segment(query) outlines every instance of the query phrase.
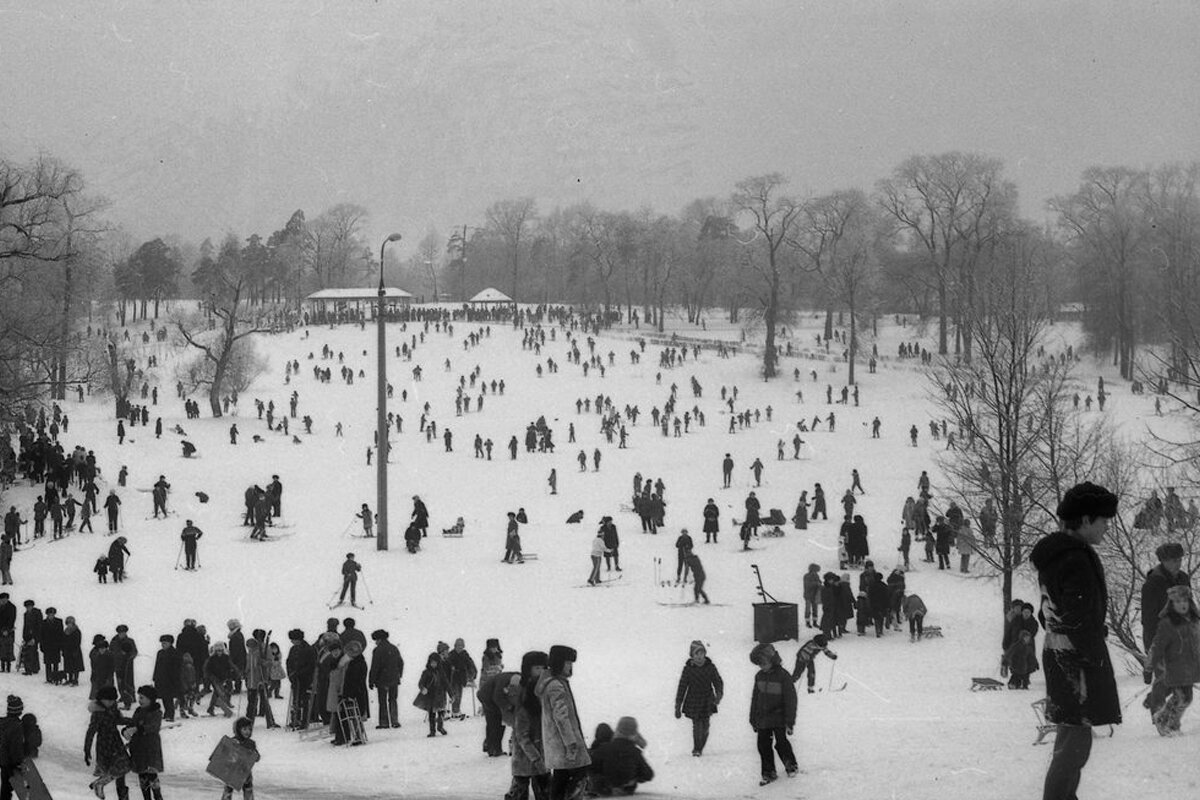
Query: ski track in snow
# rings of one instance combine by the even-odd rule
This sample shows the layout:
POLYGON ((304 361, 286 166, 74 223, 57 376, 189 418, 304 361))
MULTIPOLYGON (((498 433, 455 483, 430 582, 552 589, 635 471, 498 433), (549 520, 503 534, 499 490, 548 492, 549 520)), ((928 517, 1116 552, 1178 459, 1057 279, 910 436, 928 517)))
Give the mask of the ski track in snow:
MULTIPOLYGON (((216 638, 232 616, 276 635, 300 626, 312 641, 327 616, 354 614, 361 629, 387 628, 405 656, 400 731, 374 731, 367 746, 345 750, 261 727, 255 734, 263 758, 254 775, 259 798, 496 798, 508 788, 510 762, 481 755, 482 719, 450 723, 450 736, 426 740, 422 716, 410 705, 422 662, 438 641, 463 637, 477 662, 485 637, 500 637, 508 669, 518 667, 522 652, 564 642, 580 650, 573 686, 585 735, 625 714, 637 715, 657 778, 640 795, 687 798, 800 797, 949 799, 1037 797, 1051 747, 1035 747, 1032 702, 1042 695, 1041 672, 1029 692, 968 692, 971 677, 997 675, 1001 626, 999 584, 931 570, 915 541, 908 590, 920 593, 946 638, 911 644, 906 632, 835 640, 837 693, 801 694, 794 744, 805 774, 759 789, 754 735, 746 721, 753 673, 751 603, 758 601, 751 563, 759 563, 767 590, 781 600, 799 601, 801 577, 809 561, 835 569, 836 516, 741 552, 731 522, 754 483, 749 464, 763 458, 762 506, 791 516, 799 491, 821 481, 833 513, 856 466, 868 491, 856 509, 869 522, 874 560, 886 572, 895 562, 900 508, 926 468, 939 496, 938 444, 927 439, 930 411, 920 371, 910 363, 883 362, 875 376, 859 369, 862 407, 824 404, 824 385, 844 381, 844 364, 785 357, 779 380, 763 383, 753 354, 721 359, 711 350, 654 380, 659 347, 649 343, 639 366, 628 363, 634 331, 596 337, 598 353, 617 353, 605 379, 566 363, 563 333, 541 351, 562 364, 560 373, 535 377, 536 355, 520 349, 520 334, 498 323, 479 347, 463 352, 462 341, 478 324, 456 323, 454 336, 429 332, 410 363, 394 357, 394 348, 421 327, 388 326, 388 367, 405 433, 391 433, 389 553, 344 534, 362 530, 353 515, 365 501, 375 510, 375 470, 364 462, 374 429, 374 330, 345 325, 257 339, 271 369, 243 394, 239 418, 185 420, 174 396, 171 348, 153 344, 142 352, 157 352, 163 439, 131 427, 125 446, 117 446, 109 403, 64 403, 72 425, 62 441, 94 448, 108 480, 128 464, 131 484, 122 491, 122 529, 132 554, 126 584, 97 585, 90 567, 107 544, 102 513, 92 521, 97 531, 16 555, 14 602, 30 597, 78 619, 85 640, 127 621, 142 651, 136 665, 138 683, 150 680, 157 636, 196 616, 216 638), (703 758, 691 758, 690 725, 672 718, 674 691, 691 639, 705 640, 727 688, 703 758), (284 518, 295 535, 263 548, 241 547, 242 490, 251 483, 266 484, 273 472, 282 476, 284 518), (688 526, 709 577, 705 588, 717 607, 694 611, 657 605, 690 601, 691 587, 656 587, 652 559, 661 557, 665 577, 675 565, 674 540, 688 526), (590 543, 601 515, 612 514, 621 534, 622 592, 576 591, 589 571, 590 543), (624 451, 604 442, 595 413, 576 415, 574 401, 603 393, 643 411, 624 451), (655 536, 643 534, 628 505, 634 471, 666 482, 666 526, 655 536), (296 446, 255 419, 253 398, 274 399, 281 414, 293 389, 300 393, 299 415, 312 414, 315 432, 296 446), (679 439, 663 436, 649 421, 650 406, 663 405, 673 381, 679 385, 679 412, 700 404, 708 423, 679 439), (484 380, 506 380, 505 396, 486 394, 484 411, 454 416, 454 386, 478 363, 484 380), (521 528, 522 546, 541 557, 518 568, 502 565, 505 512, 524 506, 532 521, 521 528), (349 549, 365 564, 358 608, 326 609, 339 584, 338 566, 349 549), (738 408, 774 408, 774 417, 730 436, 720 385, 740 387, 738 408), (431 533, 416 556, 405 553, 402 536, 415 492, 429 505, 431 533), (192 518, 204 531, 198 572, 174 570, 184 518, 192 518), (807 458, 790 459, 794 422, 834 410, 839 432, 806 433, 807 458), (541 413, 555 431, 556 454, 525 454, 522 430, 541 413), (151 501, 133 487, 152 484, 161 473, 172 483, 168 520, 143 520, 151 501), (711 495, 721 508, 722 544, 703 545, 700 510, 711 495), (338 380, 339 363, 319 359, 326 342, 366 375, 349 387, 338 380), (204 458, 181 459, 174 424, 182 424, 204 458), (440 431, 431 444, 416 429, 425 400, 440 431), (496 442, 492 462, 473 458, 471 444, 476 432, 496 442), (735 458, 734 487, 720 492, 723 453, 735 458), (460 515, 467 525, 461 540, 438 535, 460 515), (284 386, 283 358, 300 360, 300 373, 284 386), (333 384, 317 384, 313 363, 333 370, 333 384), (514 433, 522 443, 517 461, 509 461, 506 445, 514 433), (558 494, 551 497, 545 480, 552 466, 558 469, 558 494), (580 448, 589 452, 589 471, 581 474, 574 459, 580 448), (454 431, 454 453, 443 453, 441 430, 454 431), (590 454, 598 446, 604 454, 600 472, 591 471, 590 454), (869 421, 879 415, 883 438, 870 440, 869 421), (907 429, 917 423, 921 447, 909 448, 907 429), (694 373, 705 391, 693 400, 688 380, 694 373), (585 510, 583 525, 563 524, 575 509, 585 510), (786 441, 788 460, 774 460, 778 438, 786 441), (227 443, 232 421, 242 433, 236 448, 227 443), (567 443, 567 423, 576 425, 578 443, 567 443), (410 380, 417 362, 425 369, 422 383, 410 380)), ((1089 797, 1194 791, 1200 769, 1193 757, 1196 713, 1184 718, 1184 737, 1161 740, 1136 702, 1112 739, 1098 739, 1080 791, 1089 797)), ((80 749, 86 724, 86 688, 58 688, 15 674, 0 677, 0 693, 19 692, 46 732, 40 767, 57 798, 89 798, 80 749)), ((213 797, 219 788, 203 769, 228 720, 203 718, 164 733, 165 793, 171 798, 213 797)), ((1137 398, 1103 365, 1111 395, 1106 412, 1135 431, 1177 423, 1153 417, 1153 397, 1137 398)), ((917 330, 881 324, 880 353, 889 356, 917 330)), ((809 315, 795 330, 797 344, 807 347, 819 322, 809 315)), ((3 500, 28 509, 34 490, 20 485, 3 500)), ((1119 674, 1123 703, 1141 688, 1140 679, 1119 674)), ((828 687, 832 662, 818 661, 817 688, 828 687)), ((1098 366, 1086 360, 1077 374, 1093 388, 1098 366)), ((736 341, 738 332, 713 326, 704 336, 736 341)), ((1015 594, 1034 598, 1030 575, 1023 575, 1015 594)), ((790 669, 796 644, 778 645, 790 669)), ((1056 330, 1073 342, 1079 331, 1065 324, 1056 330)))

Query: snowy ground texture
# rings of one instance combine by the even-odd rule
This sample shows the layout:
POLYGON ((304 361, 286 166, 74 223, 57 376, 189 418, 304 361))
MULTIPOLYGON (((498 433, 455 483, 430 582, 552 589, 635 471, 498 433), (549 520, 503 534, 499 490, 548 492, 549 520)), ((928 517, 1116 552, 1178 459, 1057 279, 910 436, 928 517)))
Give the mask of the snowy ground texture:
MULTIPOLYGON (((157 637, 193 616, 219 636, 230 618, 283 635, 295 626, 312 638, 322 627, 344 553, 357 552, 373 602, 350 612, 364 631, 387 628, 405 657, 400 730, 374 731, 367 747, 341 750, 285 732, 257 730, 263 760, 254 772, 258 798, 410 797, 495 798, 507 790, 510 764, 482 755, 483 718, 448 723, 450 736, 427 740, 421 712, 410 705, 421 663, 437 642, 463 636, 476 661, 488 636, 501 639, 507 668, 518 668, 522 652, 567 643, 580 651, 573 685, 585 733, 624 714, 637 716, 657 776, 646 795, 683 798, 773 797, 950 799, 1039 797, 1050 747, 1032 747, 1035 719, 1029 703, 1042 695, 1041 672, 1029 692, 969 692, 971 676, 998 676, 1001 606, 997 582, 921 564, 917 542, 907 589, 922 596, 946 638, 912 644, 906 632, 839 640, 833 693, 801 694, 794 743, 803 773, 761 789, 754 735, 748 723, 755 562, 769 591, 782 600, 801 601, 801 577, 809 561, 836 569, 836 521, 820 522, 742 552, 731 524, 753 484, 750 462, 763 459, 762 506, 792 513, 800 490, 822 482, 833 514, 856 466, 868 492, 858 506, 870 526, 872 558, 886 572, 896 563, 900 507, 926 468, 940 496, 925 384, 918 368, 888 360, 874 376, 860 370, 861 407, 835 406, 838 433, 811 433, 803 459, 776 462, 775 442, 790 439, 797 419, 828 414, 824 385, 844 382, 844 364, 787 358, 783 378, 764 384, 752 354, 722 360, 710 349, 656 381, 658 347, 650 344, 640 365, 630 366, 631 331, 597 339, 597 352, 618 354, 606 377, 566 363, 563 332, 541 352, 561 363, 561 372, 536 378, 534 352, 521 350, 519 333, 498 324, 479 347, 464 352, 463 339, 478 326, 458 323, 452 336, 430 332, 409 364, 391 354, 418 326, 389 325, 389 374, 405 433, 395 436, 390 478, 392 550, 377 553, 352 516, 364 501, 374 506, 375 472, 364 463, 374 424, 374 329, 343 326, 257 339, 271 370, 243 395, 240 418, 186 420, 173 391, 172 354, 160 345, 160 412, 167 430, 182 423, 200 458, 183 460, 177 435, 136 426, 118 447, 109 402, 67 403, 71 426, 64 444, 94 448, 107 480, 128 464, 122 529, 133 555, 126 584, 98 586, 90 568, 108 542, 102 532, 39 545, 17 556, 12 600, 34 599, 77 618, 86 642, 125 621, 140 644, 137 681, 149 681, 157 637), (727 688, 704 757, 692 758, 689 721, 672 718, 675 685, 693 639, 705 640, 727 688), (661 605, 686 600, 683 590, 654 585, 654 558, 674 572, 674 537, 686 525, 708 572, 712 607, 661 605), (243 489, 267 481, 280 474, 288 538, 252 543, 240 525, 243 489), (612 514, 620 530, 623 579, 609 588, 585 588, 591 540, 601 514, 612 514), (575 415, 575 399, 602 393, 644 412, 623 451, 603 442, 596 415, 575 415), (643 535, 628 505, 635 470, 666 483, 667 527, 656 536, 643 535), (255 419, 252 398, 274 399, 281 412, 294 388, 315 428, 297 445, 255 419), (665 438, 649 424, 649 409, 666 401, 671 382, 679 384, 679 412, 699 402, 708 424, 680 438, 665 438), (486 381, 505 379, 505 396, 487 395, 483 412, 454 417, 454 386, 478 364, 486 381), (506 443, 541 413, 555 430, 558 453, 508 457, 506 443), (539 559, 519 566, 502 564, 506 512, 522 505, 530 516, 521 540, 539 559), (414 493, 423 496, 431 512, 430 535, 419 555, 405 553, 401 536, 414 493), (200 571, 175 570, 180 528, 189 516, 204 530, 200 571), (764 410, 760 424, 730 436, 720 386, 740 387, 738 407, 764 410), (165 473, 178 517, 154 522, 148 488, 165 473), (723 512, 721 542, 702 545, 701 508, 713 496, 723 512), (339 380, 337 361, 320 361, 326 343, 366 376, 349 387, 339 380), (417 430, 421 404, 430 402, 440 437, 430 444, 417 430), (477 432, 496 442, 492 463, 473 458, 471 442, 477 432), (722 491, 720 461, 728 451, 736 462, 734 488, 722 491), (314 381, 309 353, 335 373, 327 386, 314 381), (459 515, 467 522, 463 539, 439 536, 459 515), (284 385, 284 359, 300 360, 300 375, 284 385), (550 497, 546 479, 552 466, 558 469, 559 494, 550 497), (444 453, 441 428, 454 432, 454 453, 444 453), (580 473, 575 459, 581 447, 589 453, 589 471, 580 473), (916 422, 922 446, 910 448, 906 431, 916 422), (883 438, 871 440, 868 422, 878 414, 883 438), (227 443, 232 420, 242 429, 238 446, 227 443), (705 388, 702 400, 691 399, 691 375, 705 388), (594 447, 604 452, 600 471, 590 470, 594 447), (586 513, 581 526, 563 523, 578 508, 586 513), (567 423, 574 421, 579 444, 567 445, 567 423), (419 362, 426 377, 414 385, 409 370, 419 362)), ((1114 736, 1097 742, 1080 791, 1084 797, 1197 796, 1196 714, 1185 717, 1182 737, 1162 740, 1135 699, 1114 736)), ((90 797, 81 748, 86 721, 86 688, 55 688, 16 674, 0 679, 0 695, 15 691, 41 719, 47 742, 39 764, 57 798, 90 797)), ((220 788, 202 770, 227 720, 203 718, 164 733, 166 798, 212 797, 220 788)), ((1104 373, 1112 394, 1106 411, 1136 434, 1153 413, 1150 397, 1135 398, 1114 374, 1104 373)), ((889 326, 880 330, 880 352, 889 356, 916 331, 889 326)), ((1143 688, 1138 677, 1119 675, 1123 702, 1143 688)), ((29 508, 33 490, 22 486, 5 500, 29 508)), ((832 661, 820 659, 817 687, 829 687, 832 661)), ((810 318, 795 340, 807 348, 818 323, 810 318)), ((1084 362, 1079 378, 1094 386, 1096 365, 1084 362)), ((790 669, 796 644, 778 646, 790 669)), ((1017 594, 1034 599, 1028 575, 1017 594)))

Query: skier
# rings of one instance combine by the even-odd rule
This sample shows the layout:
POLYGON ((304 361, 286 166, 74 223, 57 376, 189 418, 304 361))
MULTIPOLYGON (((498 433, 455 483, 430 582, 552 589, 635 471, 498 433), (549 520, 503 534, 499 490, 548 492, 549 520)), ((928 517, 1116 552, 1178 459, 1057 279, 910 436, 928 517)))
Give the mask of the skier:
POLYGON ((761 486, 761 477, 764 467, 760 459, 756 458, 750 468, 754 475, 756 483, 756 487, 761 486))
POLYGON ((152 491, 152 498, 154 506, 153 516, 157 520, 160 510, 164 518, 168 515, 166 504, 167 493, 170 488, 170 484, 165 481, 165 476, 160 475, 158 480, 154 485, 152 491))
POLYGON ((354 553, 346 553, 346 559, 341 567, 342 581, 341 593, 339 598, 338 605, 344 604, 347 592, 349 592, 351 605, 357 607, 356 598, 356 589, 358 574, 361 570, 361 566, 356 562, 354 553))
POLYGON ((731 480, 734 464, 730 454, 726 453, 722 463, 723 479, 723 488, 729 488, 731 484, 731 480))
POLYGON ((865 489, 863 488, 858 470, 856 468, 852 470, 852 480, 851 493, 856 490, 865 494, 865 489))
POLYGON ((686 528, 682 528, 680 534, 677 538, 675 545, 677 552, 677 567, 675 585, 679 585, 687 582, 689 570, 686 561, 686 556, 693 546, 693 541, 686 528))
POLYGON ((700 603, 709 604, 710 601, 703 587, 706 580, 706 574, 699 558, 689 546, 684 553, 685 568, 691 571, 694 583, 693 585, 694 603, 700 603))
POLYGON ((781 659, 772 644, 763 643, 755 646, 750 653, 750 661, 760 668, 756 675, 750 705, 750 723, 757 733, 758 747, 761 763, 761 786, 775 781, 777 776, 771 740, 789 777, 795 776, 799 771, 793 749, 787 738, 794 726, 797 702, 793 681, 781 665, 781 659))
POLYGON ((186 561, 185 569, 189 571, 194 571, 197 566, 197 558, 198 540, 203 536, 203 532, 199 528, 194 525, 192 520, 188 519, 180 537, 183 543, 184 552, 186 561))
POLYGON ((514 559, 518 563, 525 563, 521 552, 521 548, 518 523, 514 512, 507 512, 508 518, 506 532, 506 548, 504 556, 502 560, 503 563, 512 563, 514 559))
POLYGON ((692 756, 697 757, 701 756, 708 740, 711 716, 716 713, 723 696, 723 681, 714 663, 707 656, 706 648, 700 640, 693 640, 689 647, 689 658, 682 669, 675 698, 675 716, 677 720, 686 715, 692 722, 693 746, 692 756))
POLYGON ((600 528, 592 542, 591 553, 592 568, 587 583, 592 586, 598 585, 601 581, 600 576, 600 569, 601 557, 609 551, 604 541, 604 530, 600 528))

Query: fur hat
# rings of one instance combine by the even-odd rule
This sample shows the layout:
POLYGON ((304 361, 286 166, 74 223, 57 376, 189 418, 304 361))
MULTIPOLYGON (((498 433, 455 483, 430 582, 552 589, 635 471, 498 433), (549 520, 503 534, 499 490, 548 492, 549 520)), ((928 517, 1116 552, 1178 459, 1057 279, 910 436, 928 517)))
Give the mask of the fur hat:
POLYGON ((231 619, 227 621, 227 627, 231 632, 240 629, 241 625, 240 621, 236 619, 231 619))
POLYGON ((503 652, 501 648, 499 640, 496 638, 491 638, 486 640, 486 649, 493 649, 498 653, 502 654, 503 652))
POLYGON ((295 628, 297 629, 291 629, 288 633, 288 637, 290 641, 300 641, 304 639, 304 634, 301 629, 295 628))
POLYGON ((107 639, 101 634, 96 634, 93 638, 92 643, 94 647, 107 647, 108 643, 107 639))
POLYGON ((344 652, 352 658, 356 658, 362 655, 363 649, 362 645, 357 639, 351 639, 344 645, 344 652))
POLYGON ((372 632, 371 637, 373 641, 387 640, 390 637, 387 631, 382 629, 378 629, 372 632))
POLYGON ((253 731, 254 722, 252 718, 243 716, 236 719, 233 725, 233 731, 235 736, 238 736, 239 729, 248 727, 253 731))
POLYGON ((1186 585, 1178 585, 1168 588, 1166 593, 1167 598, 1163 608, 1159 614, 1160 618, 1169 616, 1174 610, 1173 605, 1174 601, 1179 600, 1186 600, 1188 604, 1188 611, 1186 615, 1196 619, 1200 615, 1193 598, 1190 587, 1186 585))
POLYGON ((638 724, 636 718, 629 716, 619 718, 614 737, 633 741, 638 747, 645 748, 647 743, 645 739, 638 733, 638 724))
POLYGON ((1172 542, 1162 544, 1155 550, 1155 554, 1160 562, 1175 559, 1182 559, 1184 555, 1184 548, 1180 543, 1172 542))
POLYGON ((115 629, 117 633, 127 633, 129 629, 127 625, 123 624, 119 624, 115 629))
MULTIPOLYGON (((757 666, 768 650, 773 652, 775 647, 770 643, 759 643, 750 651, 749 658, 751 663, 757 666)), ((777 651, 774 656, 778 658, 777 651)))
POLYGON ((612 727, 607 724, 602 722, 597 725, 594 735, 594 744, 601 744, 609 742, 613 739, 614 733, 612 727))
POLYGON ((436 651, 439 655, 445 652, 449 651, 450 647, 447 643, 443 641, 439 641, 436 647, 436 651))
POLYGON ((570 662, 574 663, 577 659, 577 651, 569 646, 559 645, 553 645, 549 651, 547 664, 551 673, 559 674, 563 666, 566 662, 570 662))
POLYGON ((533 668, 538 666, 547 667, 549 660, 548 654, 542 651, 529 651, 522 656, 521 667, 521 674, 522 680, 528 681, 531 676, 533 668))
POLYGON ((159 642, 162 643, 174 644, 175 638, 172 634, 164 634, 159 637, 159 642))
POLYGON ((103 701, 107 700, 112 701, 116 701, 119 697, 117 689, 112 686, 104 686, 97 690, 96 696, 96 700, 103 701))
POLYGON ((828 637, 823 633, 817 633, 813 638, 813 642, 822 647, 826 647, 828 644, 828 637))
POLYGON ((143 696, 152 701, 157 701, 159 697, 158 693, 154 686, 150 685, 144 685, 139 687, 136 691, 138 695, 143 696))
POLYGON ((707 650, 704 644, 701 640, 693 640, 689 646, 689 656, 694 657, 698 651, 707 654, 707 650))
POLYGON ((1101 486, 1088 482, 1084 482, 1074 486, 1065 493, 1057 508, 1056 514, 1062 520, 1076 520, 1085 517, 1098 517, 1111 518, 1116 516, 1118 500, 1117 496, 1101 486))
POLYGON ((18 696, 9 694, 7 697, 7 708, 6 712, 8 717, 18 717, 24 712, 23 700, 18 696))

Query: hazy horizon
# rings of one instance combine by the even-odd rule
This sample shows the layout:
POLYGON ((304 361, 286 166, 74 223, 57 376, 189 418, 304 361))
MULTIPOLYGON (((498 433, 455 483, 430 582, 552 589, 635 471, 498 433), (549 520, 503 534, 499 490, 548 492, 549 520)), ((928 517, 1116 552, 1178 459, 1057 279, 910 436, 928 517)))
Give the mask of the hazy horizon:
POLYGON ((1021 194, 1021 213, 1041 222, 1048 197, 1073 191, 1083 168, 1100 163, 1142 167, 1200 158, 1200 109, 1194 90, 1200 71, 1200 6, 1194 3, 858 3, 728 2, 324 3, 315 0, 290 3, 0 3, 0 48, 10 73, 0 87, 0 154, 21 160, 43 150, 82 170, 90 191, 110 198, 109 217, 139 239, 174 234, 192 242, 226 233, 269 235, 299 207, 310 217, 339 202, 356 202, 370 211, 369 241, 399 229, 409 249, 430 225, 445 235, 454 224, 481 224, 486 206, 501 198, 532 195, 542 210, 588 200, 604 208, 676 211, 695 197, 726 196, 740 177, 771 171, 785 172, 801 197, 855 185, 869 189, 908 155, 968 149, 1001 158, 1021 194))

